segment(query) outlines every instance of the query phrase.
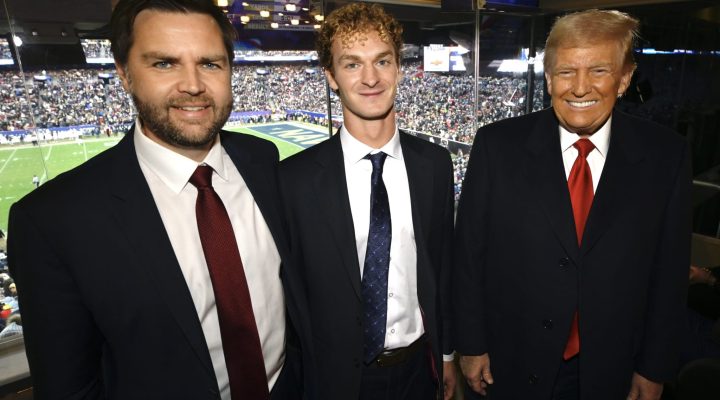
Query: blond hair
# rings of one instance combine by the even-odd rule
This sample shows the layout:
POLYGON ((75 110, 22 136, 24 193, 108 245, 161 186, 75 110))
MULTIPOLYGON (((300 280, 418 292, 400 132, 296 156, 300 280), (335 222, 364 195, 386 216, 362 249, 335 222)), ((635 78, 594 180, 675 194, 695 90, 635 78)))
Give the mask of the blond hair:
POLYGON ((544 62, 544 68, 546 72, 551 72, 555 62, 557 48, 565 48, 584 47, 606 41, 613 41, 617 43, 619 48, 619 54, 623 55, 623 67, 634 71, 635 65, 633 54, 633 43, 638 37, 639 21, 628 14, 615 10, 602 10, 593 9, 573 13, 557 18, 546 40, 544 62))
POLYGON ((379 5, 374 3, 350 3, 331 12, 327 17, 316 38, 316 44, 320 65, 327 70, 332 70, 332 56, 331 49, 334 39, 340 40, 343 46, 351 46, 355 40, 364 40, 363 34, 376 31, 381 39, 392 46, 395 52, 396 60, 399 64, 402 44, 402 25, 379 5))

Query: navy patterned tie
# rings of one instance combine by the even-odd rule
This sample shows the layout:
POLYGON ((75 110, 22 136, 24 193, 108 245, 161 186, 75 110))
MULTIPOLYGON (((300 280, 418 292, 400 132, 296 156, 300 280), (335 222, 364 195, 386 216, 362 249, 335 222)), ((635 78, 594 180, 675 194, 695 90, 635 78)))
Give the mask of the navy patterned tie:
POLYGON ((391 235, 391 218, 387 192, 382 177, 383 166, 387 155, 382 152, 366 156, 372 163, 373 169, 371 177, 370 216, 370 222, 361 289, 364 303, 364 362, 369 365, 383 349, 385 339, 387 315, 387 298, 391 235))

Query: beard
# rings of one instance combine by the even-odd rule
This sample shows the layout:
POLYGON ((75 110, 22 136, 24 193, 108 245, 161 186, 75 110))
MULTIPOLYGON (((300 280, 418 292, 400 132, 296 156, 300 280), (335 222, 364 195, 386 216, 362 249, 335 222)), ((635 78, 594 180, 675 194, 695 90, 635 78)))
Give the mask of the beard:
POLYGON ((132 93, 132 98, 143 126, 152 132, 161 140, 171 145, 186 148, 198 148, 203 147, 214 141, 220 130, 227 120, 231 112, 233 105, 232 97, 224 104, 218 107, 212 98, 203 96, 182 96, 171 99, 163 104, 145 102, 132 93), (170 108, 181 107, 185 104, 191 104, 201 102, 208 105, 213 112, 213 117, 211 121, 201 122, 190 122, 178 123, 172 120, 169 113, 170 108), (197 134, 190 134, 190 130, 199 130, 197 134))

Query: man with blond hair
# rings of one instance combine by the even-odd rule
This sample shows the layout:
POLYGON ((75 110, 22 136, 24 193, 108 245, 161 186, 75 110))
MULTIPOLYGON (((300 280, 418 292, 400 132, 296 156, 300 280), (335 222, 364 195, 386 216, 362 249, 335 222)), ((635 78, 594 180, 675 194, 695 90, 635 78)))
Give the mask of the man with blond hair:
POLYGON ((677 364, 678 330, 683 324, 690 232, 690 161, 687 143, 667 128, 614 111, 615 101, 627 91, 635 66, 632 49, 639 21, 619 11, 587 10, 562 17, 554 25, 546 42, 545 73, 552 108, 482 127, 475 138, 458 211, 456 234, 454 345, 462 356, 460 364, 470 388, 480 393, 490 392, 491 399, 576 399, 660 399, 662 382, 673 378, 677 364))
POLYGON ((453 206, 451 161, 446 149, 400 131, 397 126, 394 103, 400 78, 401 25, 377 4, 354 3, 330 12, 318 36, 319 58, 330 86, 342 103, 344 124, 337 135, 281 163, 280 179, 286 205, 295 268, 289 272, 306 286, 313 341, 313 355, 323 399, 411 400, 436 399, 439 395, 449 399, 454 392, 454 371, 450 359, 443 360, 443 355, 451 354, 446 318, 447 296, 445 286, 450 259, 453 206))

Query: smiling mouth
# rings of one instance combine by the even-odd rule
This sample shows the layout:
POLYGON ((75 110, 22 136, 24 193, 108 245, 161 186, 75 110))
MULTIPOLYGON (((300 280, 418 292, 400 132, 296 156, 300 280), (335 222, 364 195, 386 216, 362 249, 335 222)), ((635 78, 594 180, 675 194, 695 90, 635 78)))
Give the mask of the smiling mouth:
POLYGON ((209 107, 207 106, 175 106, 173 107, 184 111, 188 111, 192 112, 201 111, 209 107))
POLYGON ((591 106, 597 103, 598 102, 597 100, 587 101, 578 102, 576 101, 571 101, 567 100, 566 102, 572 107, 577 108, 586 108, 591 106))

